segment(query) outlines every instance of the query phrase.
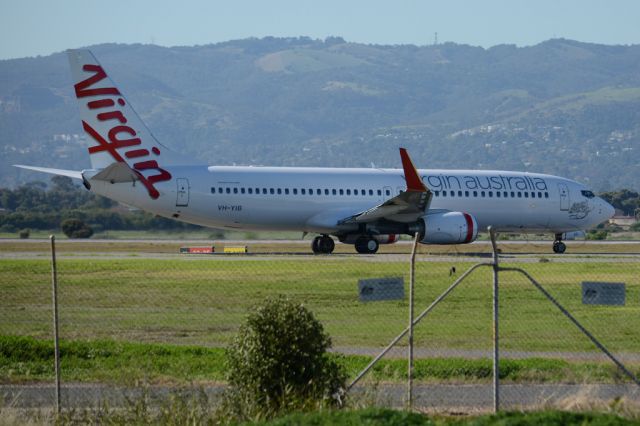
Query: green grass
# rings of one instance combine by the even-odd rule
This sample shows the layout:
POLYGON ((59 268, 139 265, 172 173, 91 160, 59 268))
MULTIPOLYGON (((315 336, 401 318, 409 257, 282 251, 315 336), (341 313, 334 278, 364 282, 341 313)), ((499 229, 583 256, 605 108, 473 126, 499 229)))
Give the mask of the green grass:
MULTIPOLYGON (((72 341, 62 340, 60 344, 62 380, 77 382, 96 382, 129 385, 142 383, 179 385, 199 383, 204 384, 225 381, 225 350, 220 348, 133 343, 110 341, 72 341)), ((556 359, 525 359, 521 360, 502 360, 500 366, 501 378, 504 382, 567 383, 613 383, 619 376, 611 363, 572 362, 556 359)), ((0 336, 0 383, 22 383, 34 381, 52 381, 54 377, 53 360, 53 343, 28 337, 16 336, 0 336)), ((489 359, 434 358, 416 360, 414 373, 415 381, 426 383, 489 383, 492 377, 492 365, 489 359)), ((407 364, 405 359, 382 359, 365 381, 372 382, 402 382, 406 380, 407 364)), ((371 361, 371 357, 363 356, 330 354, 346 369, 348 376, 353 378, 371 361)), ((640 368, 636 368, 636 374, 640 372, 640 368)))
POLYGON ((636 425, 640 422, 623 418, 614 414, 590 413, 577 413, 558 411, 545 411, 529 413, 513 412, 507 412, 494 415, 475 416, 460 418, 439 416, 435 417, 404 411, 385 409, 370 409, 360 410, 349 410, 291 414, 284 417, 268 421, 253 424, 274 426, 315 425, 313 426, 354 425, 407 426, 413 425, 456 426, 470 425, 477 426, 499 425, 504 426, 532 426, 555 425, 560 426, 583 425, 597 426, 636 425))
POLYGON ((258 425, 275 426, 314 425, 314 426, 353 425, 408 426, 412 425, 457 426, 469 425, 478 426, 500 425, 505 426, 532 426, 553 425, 562 426, 581 425, 597 426, 636 425, 640 422, 623 418, 614 414, 590 413, 577 413, 558 411, 545 411, 529 413, 513 412, 507 412, 494 415, 473 416, 461 418, 437 416, 428 416, 412 412, 374 408, 359 410, 349 410, 291 414, 284 417, 269 421, 254 423, 258 425))
MULTIPOLYGON (((399 276, 409 283, 407 261, 386 261, 382 258, 322 257, 253 259, 244 257, 223 258, 143 259, 65 259, 58 262, 61 337, 69 340, 100 339, 221 347, 227 345, 251 307, 268 297, 281 294, 303 303, 312 310, 332 337, 335 348, 357 348, 360 353, 374 354, 407 326, 407 300, 364 303, 358 302, 357 283, 362 278, 399 276)), ((640 353, 640 263, 552 263, 518 264, 528 271, 614 352, 640 353), (622 307, 587 306, 581 304, 580 281, 613 281, 627 283, 627 305, 622 307)), ((595 352, 595 347, 523 278, 513 273, 502 273, 501 278, 501 349, 505 351, 566 352, 595 352)), ((491 269, 485 268, 475 273, 415 328, 416 347, 428 351, 446 351, 448 357, 469 357, 464 351, 488 351, 491 347, 491 269)), ((44 259, 1 259, 0 264, 0 334, 25 335, 44 338, 51 335, 51 306, 50 263, 44 259)), ((470 264, 456 262, 457 275, 449 276, 450 263, 443 262, 418 262, 417 267, 416 294, 416 314, 427 306, 470 264)))

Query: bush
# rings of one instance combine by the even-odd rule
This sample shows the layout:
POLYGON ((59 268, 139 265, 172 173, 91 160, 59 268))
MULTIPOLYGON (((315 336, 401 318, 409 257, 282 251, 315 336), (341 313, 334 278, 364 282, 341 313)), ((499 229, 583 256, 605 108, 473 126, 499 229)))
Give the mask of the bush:
POLYGON ((30 236, 30 229, 21 229, 19 233, 19 238, 22 239, 28 239, 30 236))
POLYGON ((608 232, 603 230, 591 230, 586 233, 585 239, 588 240, 604 240, 607 238, 608 232))
POLYGON ((254 419, 258 417, 269 418, 291 411, 318 408, 325 405, 335 405, 340 402, 338 397, 342 392, 346 378, 345 371, 325 353, 331 345, 330 337, 325 333, 321 324, 307 308, 280 296, 274 299, 267 299, 263 305, 254 308, 227 351, 227 363, 229 388, 225 395, 223 407, 228 410, 227 414, 239 420, 254 419))
POLYGON ((66 219, 61 223, 61 227, 64 234, 69 238, 88 238, 92 236, 93 232, 92 228, 79 219, 66 219))

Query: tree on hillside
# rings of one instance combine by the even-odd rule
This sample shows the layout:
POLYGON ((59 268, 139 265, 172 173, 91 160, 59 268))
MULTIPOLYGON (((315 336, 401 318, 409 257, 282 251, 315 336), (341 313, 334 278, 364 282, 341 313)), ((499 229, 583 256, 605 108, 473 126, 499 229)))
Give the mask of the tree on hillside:
POLYGON ((640 214, 640 193, 627 189, 623 189, 618 191, 607 192, 600 194, 603 199, 611 204, 615 208, 622 211, 624 215, 631 216, 640 214))

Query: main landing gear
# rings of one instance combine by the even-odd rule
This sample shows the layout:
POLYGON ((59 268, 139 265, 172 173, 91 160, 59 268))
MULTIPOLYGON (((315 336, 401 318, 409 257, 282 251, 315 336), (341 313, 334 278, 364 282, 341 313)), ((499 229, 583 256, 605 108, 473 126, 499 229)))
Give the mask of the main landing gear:
POLYGON ((564 253, 566 249, 566 245, 562 242, 562 234, 555 234, 555 240, 553 244, 553 249, 554 253, 559 254, 560 254, 564 253))
POLYGON ((355 248, 358 253, 363 254, 373 254, 377 252, 379 247, 379 243, 376 239, 366 236, 361 236, 356 239, 355 244, 355 248))
POLYGON ((312 250, 314 254, 328 254, 332 253, 335 247, 335 243, 331 237, 327 235, 324 235, 315 237, 312 241, 312 250))

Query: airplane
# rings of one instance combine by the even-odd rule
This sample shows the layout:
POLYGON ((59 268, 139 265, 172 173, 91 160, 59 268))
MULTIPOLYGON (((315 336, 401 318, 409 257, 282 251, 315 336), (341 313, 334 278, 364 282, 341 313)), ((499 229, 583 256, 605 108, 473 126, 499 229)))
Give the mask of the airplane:
POLYGON ((475 241, 479 230, 492 226, 497 232, 532 233, 550 233, 554 235, 553 250, 557 254, 567 250, 562 238, 565 234, 590 228, 613 216, 614 208, 582 184, 562 177, 527 172, 463 170, 438 170, 416 169, 407 151, 400 147, 402 169, 209 166, 200 160, 186 157, 171 150, 158 142, 91 52, 82 49, 67 51, 83 128, 91 144, 88 149, 92 168, 80 171, 65 170, 21 165, 17 167, 79 179, 92 192, 157 215, 207 227, 250 230, 294 230, 318 235, 312 240, 312 251, 317 254, 331 254, 335 247, 334 236, 342 243, 354 245, 356 252, 363 254, 377 253, 380 244, 393 244, 401 234, 416 236, 421 244, 465 244, 475 241))

